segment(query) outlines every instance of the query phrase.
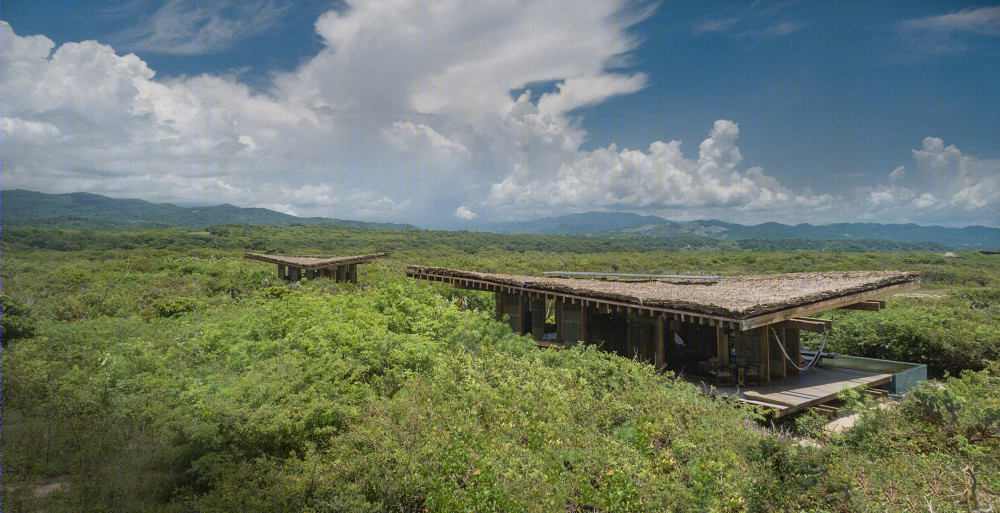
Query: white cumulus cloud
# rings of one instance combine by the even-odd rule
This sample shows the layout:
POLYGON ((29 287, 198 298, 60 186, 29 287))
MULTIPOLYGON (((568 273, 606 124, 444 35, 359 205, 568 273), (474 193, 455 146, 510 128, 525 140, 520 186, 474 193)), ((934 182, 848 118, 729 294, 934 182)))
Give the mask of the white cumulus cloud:
POLYGON ((756 166, 741 172, 738 168, 743 158, 735 143, 739 133, 739 127, 731 121, 719 120, 714 125, 708 137, 700 144, 698 160, 687 159, 681 152, 681 141, 653 142, 647 151, 619 149, 614 145, 589 152, 576 152, 575 157, 562 164, 554 174, 546 175, 531 169, 518 168, 490 189, 489 203, 493 206, 514 206, 520 209, 533 209, 542 214, 554 207, 570 207, 574 209, 641 209, 659 211, 681 208, 734 208, 743 210, 782 209, 810 206, 821 209, 831 207, 834 198, 829 195, 814 195, 806 191, 797 194, 756 166))
POLYGON ((454 213, 454 216, 460 219, 467 220, 472 220, 478 217, 478 214, 474 212, 465 206, 459 206, 454 213))
POLYGON ((942 138, 926 137, 922 142, 921 148, 912 150, 913 165, 910 169, 900 166, 889 173, 887 182, 858 188, 856 201, 858 213, 865 219, 876 219, 884 221, 908 222, 918 219, 928 222, 962 218, 972 223, 994 225, 1000 216, 1000 160, 990 159, 980 159, 965 154, 954 145, 946 145, 942 138))

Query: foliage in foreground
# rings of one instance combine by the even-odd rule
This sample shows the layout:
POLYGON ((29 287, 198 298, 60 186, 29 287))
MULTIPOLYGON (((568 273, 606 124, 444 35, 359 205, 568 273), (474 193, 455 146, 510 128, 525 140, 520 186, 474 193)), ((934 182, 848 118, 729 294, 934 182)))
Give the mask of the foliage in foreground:
MULTIPOLYGON (((967 511, 965 466, 976 469, 979 500, 998 502, 1000 455, 994 414, 1000 407, 998 368, 965 372, 890 409, 869 409, 855 400, 862 421, 841 436, 823 435, 805 420, 800 432, 825 444, 800 444, 758 423, 755 413, 707 398, 690 385, 652 372, 648 366, 592 350, 541 351, 490 318, 490 297, 470 293, 468 311, 454 307, 456 291, 400 278, 403 263, 427 262, 488 270, 492 265, 532 272, 553 265, 592 270, 603 265, 640 273, 663 269, 778 270, 885 266, 885 257, 914 266, 938 266, 922 255, 852 255, 854 262, 812 253, 562 254, 498 251, 487 256, 430 247, 362 268, 364 289, 322 281, 275 286, 272 268, 211 251, 44 252, 4 259, 4 291, 25 306, 21 318, 35 326, 35 334, 12 340, 4 349, 5 505, 12 511, 452 511, 878 511, 932 508, 936 511, 967 511), (36 498, 33 487, 47 479, 70 484, 65 490, 36 498)), ((837 319, 838 331, 855 321, 875 322, 901 308, 900 326, 923 322, 907 310, 930 311, 942 304, 956 311, 948 330, 992 329, 994 301, 989 289, 974 289, 939 300, 906 300, 879 314, 856 312, 837 319)), ((992 271, 977 276, 971 265, 960 263, 938 269, 939 280, 998 279, 992 271)))

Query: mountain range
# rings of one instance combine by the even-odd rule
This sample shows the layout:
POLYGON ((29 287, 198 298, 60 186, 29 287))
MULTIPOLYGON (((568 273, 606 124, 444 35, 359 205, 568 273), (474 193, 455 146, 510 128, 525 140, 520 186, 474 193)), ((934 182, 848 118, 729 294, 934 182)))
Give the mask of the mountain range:
MULTIPOLYGON (((932 242, 958 249, 983 249, 1000 248, 1000 228, 977 226, 957 228, 911 224, 841 223, 822 225, 798 224, 793 226, 772 222, 754 225, 743 225, 715 220, 673 221, 659 217, 615 212, 587 212, 527 221, 509 222, 483 222, 469 226, 470 230, 487 232, 611 236, 654 238, 692 236, 724 240, 761 239, 875 240, 901 242, 932 242)), ((204 227, 224 224, 281 226, 326 224, 364 229, 391 230, 417 230, 412 224, 379 223, 318 217, 298 217, 262 208, 244 208, 226 204, 206 207, 182 207, 170 204, 156 204, 137 199, 116 199, 88 193, 50 194, 24 190, 11 190, 2 192, 2 221, 9 226, 25 226, 102 229, 152 228, 164 226, 204 227)))
POLYGON ((244 208, 228 204, 200 207, 184 207, 163 203, 152 203, 138 199, 118 199, 87 193, 50 194, 15 189, 1 192, 3 222, 9 226, 22 226, 105 229, 152 228, 167 226, 203 227, 232 224, 239 225, 289 226, 294 224, 311 225, 325 224, 365 229, 392 230, 414 230, 418 228, 408 224, 380 223, 317 217, 299 217, 262 208, 244 208))
POLYGON ((477 226, 478 230, 502 233, 532 233, 658 237, 699 236, 722 240, 760 239, 881 240, 900 242, 935 242, 953 248, 971 249, 1000 247, 1000 228, 973 226, 958 228, 909 224, 857 223, 839 223, 824 225, 799 224, 789 225, 773 222, 754 225, 742 225, 715 220, 673 221, 655 216, 644 216, 628 213, 587 212, 524 222, 484 223, 477 226))

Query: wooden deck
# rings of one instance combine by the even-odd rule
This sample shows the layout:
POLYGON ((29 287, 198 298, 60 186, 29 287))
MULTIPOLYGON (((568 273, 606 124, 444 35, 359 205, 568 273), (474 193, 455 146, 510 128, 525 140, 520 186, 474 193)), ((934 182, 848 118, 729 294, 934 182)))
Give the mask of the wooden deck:
MULTIPOLYGON (((783 378, 772 378, 772 382, 762 382, 760 386, 739 387, 729 386, 712 386, 708 377, 700 375, 682 375, 683 379, 699 385, 704 393, 734 399, 759 406, 771 410, 772 416, 776 418, 835 400, 839 392, 846 388, 864 387, 869 388, 890 382, 893 378, 892 374, 870 372, 860 370, 822 366, 816 366, 795 376, 783 378)), ((577 344, 567 344, 560 341, 535 339, 535 343, 539 348, 558 349, 569 349, 577 344)))
POLYGON ((845 388, 872 387, 892 381, 892 375, 851 369, 824 367, 814 367, 797 376, 785 378, 775 378, 770 382, 755 386, 740 388, 728 386, 710 387, 706 377, 692 376, 687 379, 700 383, 704 391, 713 395, 724 396, 771 409, 774 417, 779 417, 836 399, 838 393, 845 388))

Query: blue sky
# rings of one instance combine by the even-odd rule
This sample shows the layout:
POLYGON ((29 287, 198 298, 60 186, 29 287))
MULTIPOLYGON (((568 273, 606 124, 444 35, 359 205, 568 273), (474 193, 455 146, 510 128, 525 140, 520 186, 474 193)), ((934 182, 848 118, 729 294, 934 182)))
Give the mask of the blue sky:
POLYGON ((592 210, 625 211, 683 220, 711 218, 744 223, 914 222, 923 224, 1000 226, 1000 7, 991 4, 932 2, 843 3, 797 2, 589 2, 586 9, 568 9, 562 1, 460 2, 456 1, 314 2, 61 2, 37 0, 5 4, 0 12, 3 86, 3 187, 55 192, 81 191, 160 202, 260 206, 299 215, 401 221, 428 227, 468 227, 480 221, 526 219, 592 210))

